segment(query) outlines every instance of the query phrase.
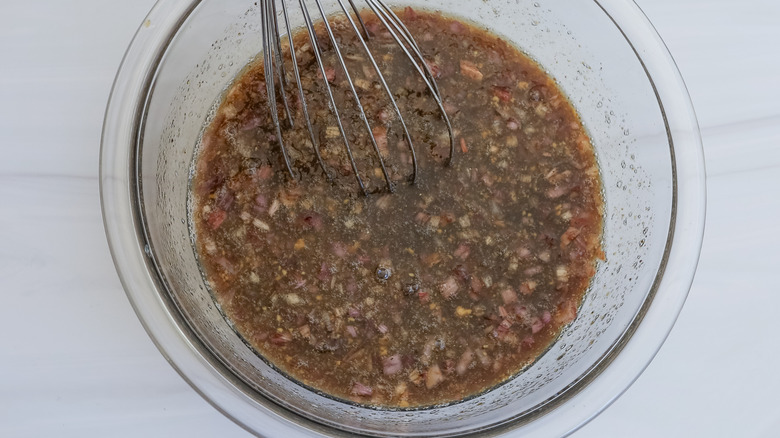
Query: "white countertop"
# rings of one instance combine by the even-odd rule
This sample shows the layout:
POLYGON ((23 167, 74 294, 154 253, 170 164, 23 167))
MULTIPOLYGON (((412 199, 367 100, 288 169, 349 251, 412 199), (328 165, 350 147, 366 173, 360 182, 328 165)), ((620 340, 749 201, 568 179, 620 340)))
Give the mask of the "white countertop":
MULTIPOLYGON (((125 48, 154 1, 93 0, 5 2, 0 7, 3 23, 0 27, 0 282, 0 437, 89 437, 250 436, 203 401, 165 361, 139 324, 117 278, 104 237, 98 193, 98 152, 103 113, 111 84, 125 48)), ((687 303, 666 344, 640 379, 607 411, 575 434, 575 438, 604 437, 780 437, 780 349, 774 335, 780 325, 780 230, 780 54, 780 3, 772 0, 640 0, 640 4, 657 27, 678 62, 697 109, 707 155, 709 202, 707 230, 699 270, 687 303)))

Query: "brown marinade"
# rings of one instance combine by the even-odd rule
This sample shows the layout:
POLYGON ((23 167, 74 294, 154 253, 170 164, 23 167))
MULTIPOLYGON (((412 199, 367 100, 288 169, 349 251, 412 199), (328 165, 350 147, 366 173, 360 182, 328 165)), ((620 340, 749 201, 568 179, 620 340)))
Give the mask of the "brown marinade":
MULTIPOLYGON (((459 400, 492 387, 522 370, 553 342, 564 326, 573 320, 601 253, 602 203, 598 169, 591 143, 573 107, 552 79, 534 62, 498 37, 453 19, 408 8, 399 13, 420 46, 437 81, 454 129, 457 149, 451 166, 446 166, 450 139, 433 100, 409 62, 379 23, 367 19, 371 47, 408 123, 421 166, 418 184, 410 186, 411 158, 397 118, 351 30, 336 19, 333 26, 397 190, 389 195, 362 121, 356 116, 343 71, 335 64, 332 46, 324 45, 325 77, 318 70, 305 32, 296 35, 297 56, 313 124, 331 180, 327 179, 316 160, 294 85, 287 88, 296 124, 283 135, 299 175, 293 181, 284 167, 266 102, 262 62, 254 62, 235 80, 205 132, 195 166, 192 216, 199 259, 216 300, 238 331, 261 355, 296 380, 338 398, 384 407, 418 407, 459 400), (324 78, 332 85, 361 173, 371 194, 365 197, 358 188, 324 90, 324 78)), ((327 35, 318 27, 319 42, 327 42, 327 35)))

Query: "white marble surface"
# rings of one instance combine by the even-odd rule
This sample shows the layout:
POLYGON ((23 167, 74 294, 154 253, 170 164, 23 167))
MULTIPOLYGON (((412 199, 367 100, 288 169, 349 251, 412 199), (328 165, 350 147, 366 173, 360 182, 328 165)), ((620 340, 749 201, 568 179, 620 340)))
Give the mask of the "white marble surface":
MULTIPOLYGON (((0 437, 133 437, 204 436, 245 437, 249 435, 203 401, 162 358, 137 321, 115 274, 102 229, 97 180, 100 131, 106 99, 122 54, 153 0, 88 0, 21 2, 0 1, 0 191, 0 393, 0 437)), ((709 169, 709 209, 707 231, 698 275, 678 323, 654 362, 621 399, 573 437, 780 437, 780 349, 774 335, 780 325, 779 247, 780 123, 780 2, 769 0, 639 0, 672 51, 687 82, 700 119, 709 169)))

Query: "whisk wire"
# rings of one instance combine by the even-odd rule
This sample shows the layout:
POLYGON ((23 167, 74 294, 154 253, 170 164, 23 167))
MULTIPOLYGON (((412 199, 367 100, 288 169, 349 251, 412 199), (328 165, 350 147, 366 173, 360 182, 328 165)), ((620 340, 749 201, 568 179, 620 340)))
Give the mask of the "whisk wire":
POLYGON ((315 135, 310 118, 301 80, 300 73, 297 63, 297 58, 292 31, 290 25, 286 2, 281 2, 284 21, 290 49, 293 73, 296 83, 303 116, 317 160, 322 170, 330 181, 332 177, 327 169, 321 154, 319 143, 315 135))
POLYGON ((314 55, 321 73, 329 100, 331 110, 333 111, 350 163, 358 184, 363 194, 367 195, 368 193, 364 183, 359 173, 356 162, 337 107, 327 76, 326 70, 321 56, 318 41, 314 27, 308 8, 305 3, 305 0, 299 0, 304 19, 314 55))
POLYGON ((321 2, 316 1, 316 3, 323 21, 324 26, 332 44, 340 66, 346 77, 347 82, 359 112, 361 120, 363 121, 373 148, 377 156, 380 167, 386 182, 387 187, 390 192, 394 191, 393 184, 386 167, 384 160, 380 151, 370 123, 361 102, 353 81, 346 65, 346 61, 342 55, 338 42, 329 23, 321 2))
MULTIPOLYGON (((274 38, 274 42, 273 49, 275 49, 276 65, 277 76, 280 84, 282 101, 290 128, 294 128, 294 123, 287 96, 285 90, 289 88, 286 78, 286 73, 282 55, 282 51, 280 38, 274 38)), ((275 1, 271 1, 271 17, 273 20, 273 26, 275 30, 279 30, 278 19, 278 15, 275 1)))
MULTIPOLYGON (((353 29, 358 34, 358 39, 370 62, 374 70, 377 74, 379 81, 390 101, 401 125, 412 158, 413 170, 412 176, 410 180, 413 184, 417 181, 418 165, 416 153, 411 136, 409 132, 406 124, 395 99, 376 61, 365 40, 358 30, 356 25, 346 8, 342 0, 338 0, 341 7, 353 29)), ((358 19, 362 22, 359 13, 356 12, 358 19)), ((351 4, 353 0, 349 0, 351 4)))
POLYGON ((286 167, 291 177, 295 177, 287 150, 285 146, 278 115, 278 106, 276 100, 276 95, 273 72, 274 66, 274 56, 272 39, 278 39, 274 37, 275 29, 273 26, 273 20, 270 16, 272 13, 272 7, 271 2, 263 2, 261 8, 261 12, 263 36, 263 57, 265 66, 264 71, 267 95, 267 99, 271 115, 276 131, 277 137, 286 167))
MULTIPOLYGON (((353 0, 348 0, 356 16, 358 21, 359 21, 365 40, 369 40, 370 37, 367 29, 363 20, 363 19, 360 14, 359 11, 355 5, 353 0)), ((342 8, 343 10, 343 6, 342 4, 342 8)))
POLYGON ((400 19, 385 3, 380 0, 365 0, 369 7, 377 16, 382 24, 389 30, 393 27, 398 33, 390 31, 392 37, 409 59, 414 67, 421 76, 437 104, 443 120, 446 125, 450 141, 450 148, 448 160, 446 164, 451 165, 454 156, 455 146, 455 139, 452 126, 443 104, 440 93, 433 74, 419 48, 406 27, 400 19), (397 36, 399 35, 403 36, 403 41, 397 36))

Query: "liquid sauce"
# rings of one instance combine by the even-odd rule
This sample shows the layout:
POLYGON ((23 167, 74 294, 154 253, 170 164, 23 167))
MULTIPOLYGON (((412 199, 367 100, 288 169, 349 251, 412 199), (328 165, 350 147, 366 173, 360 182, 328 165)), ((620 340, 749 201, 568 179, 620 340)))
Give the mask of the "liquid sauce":
POLYGON ((326 73, 319 71, 306 31, 295 36, 295 47, 312 124, 329 179, 320 167, 305 123, 289 58, 287 94, 296 126, 283 132, 297 178, 287 174, 267 107, 262 62, 253 63, 236 79, 204 134, 195 165, 192 220, 199 259, 215 298, 239 334, 273 365, 297 381, 340 399, 384 407, 417 407, 457 401, 493 387, 519 372, 545 350, 575 315, 601 254, 602 204, 598 170, 591 143, 570 102, 537 64, 497 37, 453 19, 407 8, 399 15, 415 37, 438 84, 455 133, 456 151, 448 167, 450 140, 436 104, 418 74, 381 24, 368 18, 369 44, 409 127, 420 167, 417 185, 409 185, 413 162, 399 120, 348 23, 336 19, 331 22, 396 191, 389 193, 375 153, 323 26, 316 27, 326 73), (324 81, 330 83, 368 196, 359 189, 327 97, 324 81))

